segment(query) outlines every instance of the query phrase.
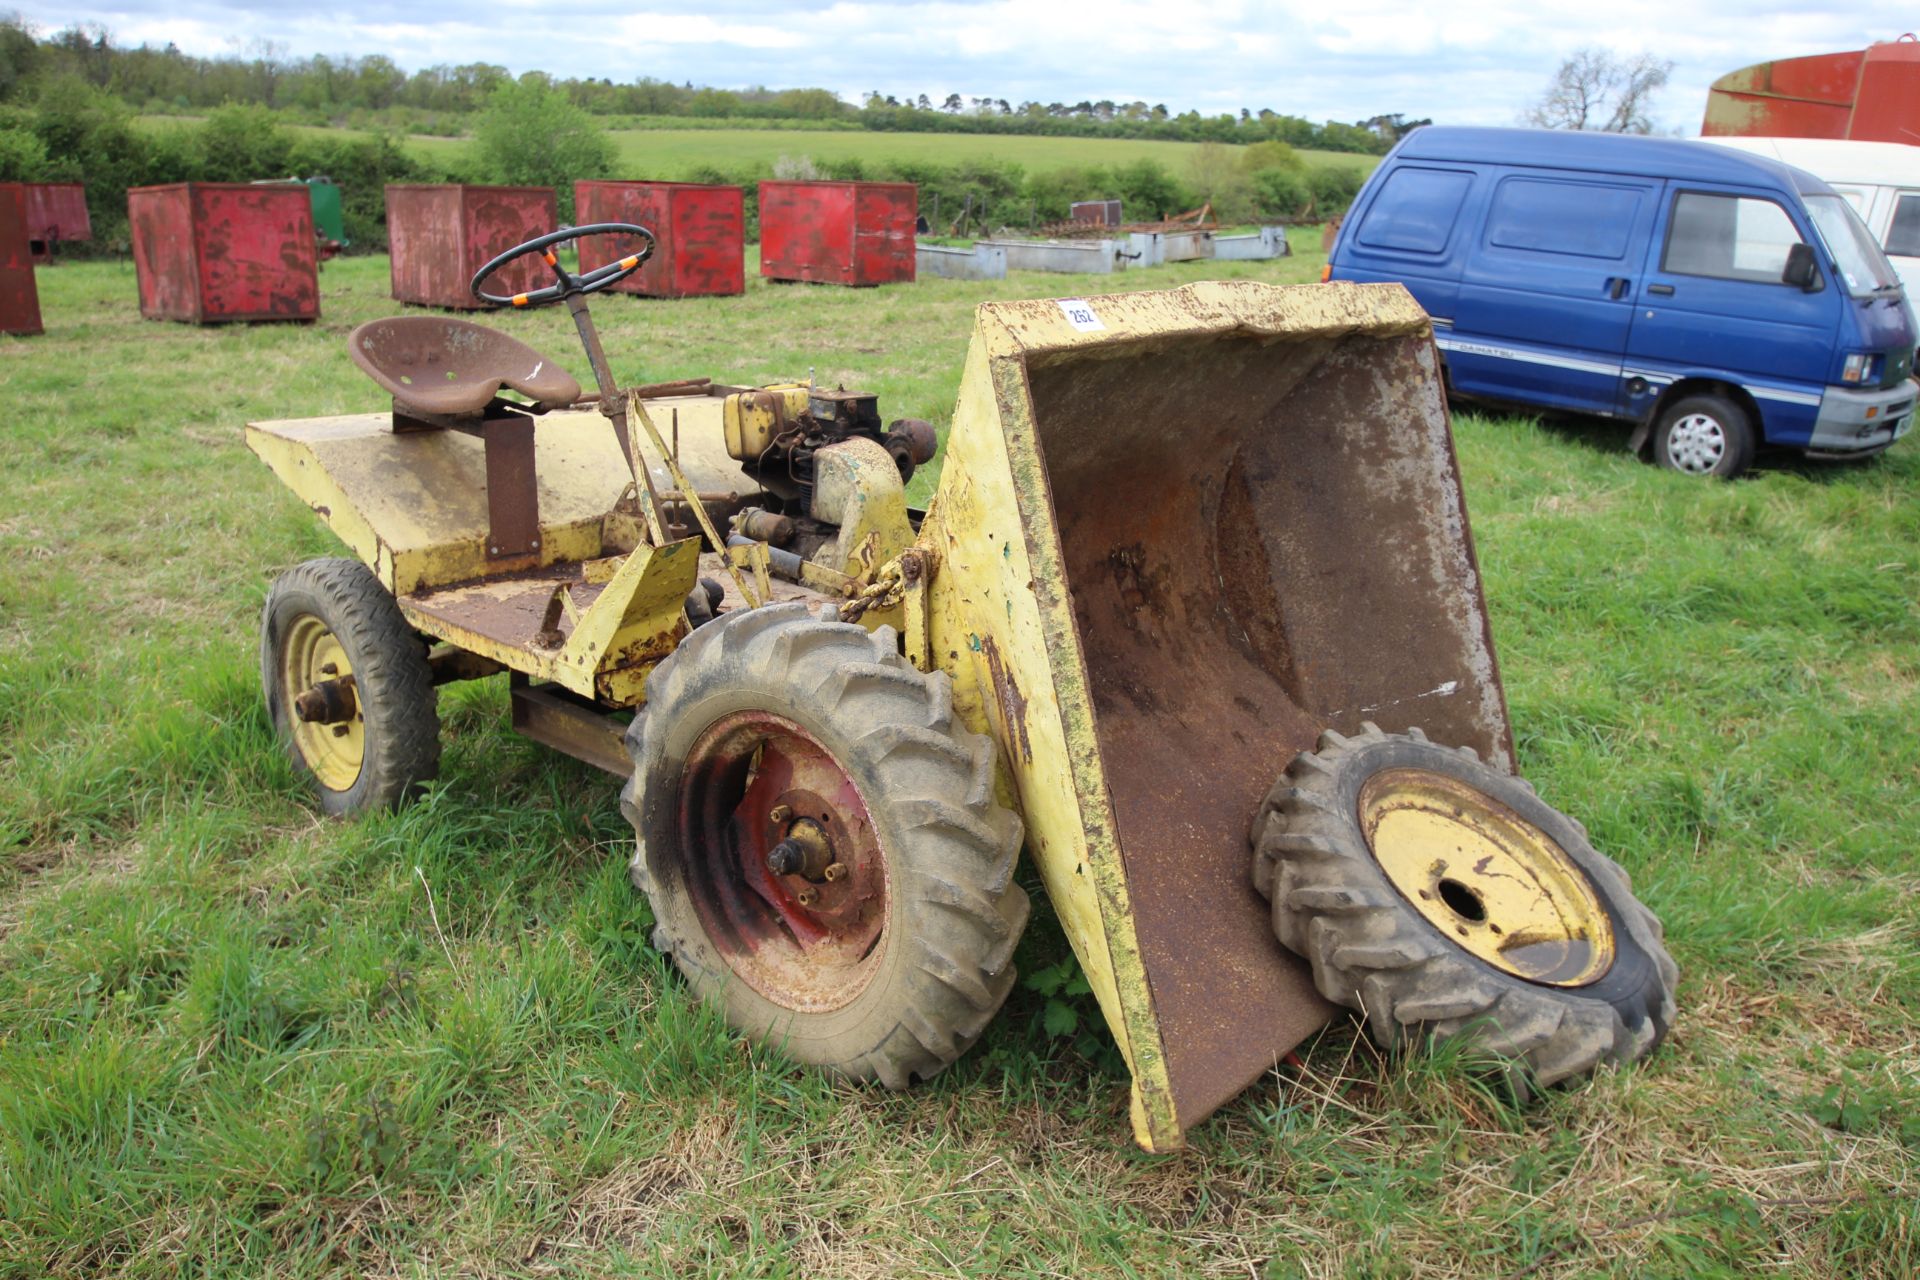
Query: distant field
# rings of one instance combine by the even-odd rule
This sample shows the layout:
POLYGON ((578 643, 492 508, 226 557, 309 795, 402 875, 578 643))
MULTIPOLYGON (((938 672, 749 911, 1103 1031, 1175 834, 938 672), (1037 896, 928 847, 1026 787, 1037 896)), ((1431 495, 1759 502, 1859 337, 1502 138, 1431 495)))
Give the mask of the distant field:
MULTIPOLYGON (((717 130, 713 131, 616 131, 622 173, 679 176, 705 163, 727 170, 774 163, 779 157, 808 155, 818 162, 854 158, 879 162, 914 160, 953 164, 973 160, 1012 161, 1033 172, 1073 167, 1116 166, 1145 159, 1157 161, 1175 173, 1183 173, 1200 143, 1018 136, 800 131, 717 130)), ((1309 162, 1369 172, 1377 161, 1375 157, 1333 152, 1303 152, 1309 162)), ((418 139, 442 147, 464 145, 451 139, 418 139)))
MULTIPOLYGON (((619 149, 616 177, 680 178, 706 164, 727 171, 770 165, 781 157, 809 156, 818 162, 854 158, 879 162, 914 160, 953 164, 975 159, 1017 162, 1031 172, 1073 167, 1114 166, 1145 159, 1155 160, 1177 174, 1183 173, 1200 143, 1020 136, 743 129, 622 130, 611 133, 619 149)), ((404 144, 414 155, 448 165, 472 146, 469 139, 409 134, 404 144)), ((1378 157, 1339 152, 1302 151, 1308 163, 1370 172, 1378 157)), ((299 127, 299 133, 320 134, 330 131, 314 127, 299 127)), ((151 116, 153 123, 194 123, 151 116)))

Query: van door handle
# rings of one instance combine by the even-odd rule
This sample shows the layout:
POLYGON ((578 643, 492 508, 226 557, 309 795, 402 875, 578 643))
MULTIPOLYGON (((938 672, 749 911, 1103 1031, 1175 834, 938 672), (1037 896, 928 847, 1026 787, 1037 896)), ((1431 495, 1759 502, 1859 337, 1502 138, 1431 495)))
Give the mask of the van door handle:
POLYGON ((1630 286, 1630 280, 1623 277, 1612 277, 1607 280, 1606 285, 1609 297, 1614 300, 1618 300, 1624 298, 1630 286))
POLYGON ((1675 291, 1674 286, 1666 284, 1653 284, 1648 286, 1647 291, 1651 294, 1663 296, 1669 296, 1673 295, 1675 291))

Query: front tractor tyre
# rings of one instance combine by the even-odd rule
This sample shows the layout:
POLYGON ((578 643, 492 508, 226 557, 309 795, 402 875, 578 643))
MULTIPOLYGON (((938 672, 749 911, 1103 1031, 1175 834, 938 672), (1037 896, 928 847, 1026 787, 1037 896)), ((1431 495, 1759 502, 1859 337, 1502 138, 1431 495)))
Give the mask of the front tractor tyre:
POLYGON ((396 807, 437 773, 440 750, 435 690, 425 644, 408 626, 393 598, 364 564, 346 558, 308 560, 283 574, 271 585, 262 615, 260 653, 264 693, 269 715, 297 770, 312 784, 323 811, 336 816, 396 807))
POLYGON ((1604 1063, 1630 1063, 1653 1050, 1673 1022, 1676 975, 1658 920, 1633 896, 1626 872, 1592 847, 1580 825, 1540 800, 1528 782, 1482 763, 1470 749, 1441 747, 1416 730, 1390 736, 1369 723, 1357 738, 1325 732, 1316 751, 1298 755, 1264 802, 1253 824, 1255 884, 1271 903, 1273 927, 1282 944, 1306 960, 1324 997, 1362 1014, 1371 1037, 1385 1047, 1468 1036, 1477 1049, 1512 1063, 1516 1080, 1545 1086, 1580 1077, 1604 1063))
POLYGON ((639 837, 630 872, 654 909, 656 947, 670 954, 696 996, 716 1003, 734 1028, 809 1065, 899 1089, 941 1071, 977 1040, 1014 985, 1013 951, 1028 918, 1029 900, 1011 879, 1022 840, 1022 822, 994 798, 995 747, 957 722, 945 674, 920 672, 898 655, 894 633, 816 619, 796 603, 730 613, 692 633, 648 679, 648 705, 627 735, 635 769, 621 802, 639 837))

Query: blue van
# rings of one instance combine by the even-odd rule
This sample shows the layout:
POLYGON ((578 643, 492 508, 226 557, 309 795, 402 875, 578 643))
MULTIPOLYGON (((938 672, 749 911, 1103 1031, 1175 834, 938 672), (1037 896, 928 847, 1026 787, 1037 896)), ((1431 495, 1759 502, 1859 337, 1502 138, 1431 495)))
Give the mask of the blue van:
POLYGON ((1896 273, 1858 217, 1822 180, 1778 162, 1697 142, 1544 130, 1425 127, 1408 136, 1387 156, 1356 198, 1329 262, 1329 279, 1402 282, 1431 315, 1451 391, 1460 396, 1610 416, 1638 424, 1631 446, 1684 473, 1729 477, 1745 469, 1760 444, 1790 447, 1815 456, 1863 456, 1882 451, 1908 430, 1913 417, 1915 324, 1896 273))

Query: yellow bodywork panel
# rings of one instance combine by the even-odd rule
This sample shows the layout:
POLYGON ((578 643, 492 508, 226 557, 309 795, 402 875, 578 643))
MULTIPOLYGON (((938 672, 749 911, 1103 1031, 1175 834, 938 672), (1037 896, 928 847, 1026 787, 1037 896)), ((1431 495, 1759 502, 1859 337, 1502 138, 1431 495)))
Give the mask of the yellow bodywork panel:
MULTIPOLYGON (((359 415, 248 424, 247 445, 398 595, 469 581, 489 573, 487 484, 482 440, 472 435, 448 430, 393 432, 388 414, 359 415)), ((600 557, 602 520, 629 483, 629 472, 606 420, 597 413, 554 413, 538 419, 534 434, 541 540, 536 559, 541 566, 600 557)))
POLYGON ((622 707, 642 701, 646 671, 670 654, 689 630, 683 605, 699 574, 699 539, 686 539, 655 548, 642 546, 626 556, 609 580, 595 582, 577 565, 552 566, 546 571, 489 578, 396 597, 403 614, 414 628, 535 678, 555 682, 575 693, 622 707))
POLYGON ((1397 891, 1431 925, 1486 963, 1531 982, 1564 987, 1585 986, 1606 974, 1616 953, 1611 923, 1585 873, 1551 838, 1513 811, 1453 778, 1420 769, 1395 769, 1372 775, 1360 790, 1356 810, 1367 845, 1397 891))
POLYGON ((859 583, 870 582, 880 567, 912 546, 916 536, 908 512, 898 466, 883 446, 867 438, 853 438, 819 450, 814 456, 814 489, 811 510, 814 517, 838 528, 835 543, 815 553, 812 560, 859 583))
MULTIPOLYGON (((414 628, 534 677, 616 705, 633 705, 642 699, 645 674, 687 634, 683 603, 699 577, 697 538, 605 557, 603 524, 631 481, 607 419, 596 413, 555 413, 537 419, 534 433, 540 545, 532 562, 501 567, 487 558, 488 506, 483 444, 476 436, 448 430, 392 432, 388 414, 374 414, 249 424, 247 443, 381 578, 414 628)), ((709 429, 717 428, 719 397, 683 397, 674 402, 710 411, 709 429)))
POLYGON ((754 390, 737 392, 725 396, 721 416, 726 453, 735 460, 746 462, 759 460, 808 408, 810 389, 806 384, 784 384, 754 390))
MULTIPOLYGON (((246 444, 397 594, 426 590, 487 576, 488 506, 483 444, 475 435, 442 430, 394 433, 387 413, 251 423, 246 430, 246 444)), ((592 411, 551 413, 537 419, 534 433, 541 543, 536 559, 541 566, 601 557, 603 527, 631 477, 606 417, 592 411)), ((702 493, 745 496, 758 490, 725 452, 720 420, 729 395, 716 393, 650 398, 645 402, 689 482, 702 493)), ((678 487, 662 459, 648 457, 656 489, 667 494, 678 487)))
POLYGON ((1027 846, 1132 1073, 1135 1136, 1152 1151, 1179 1147, 1184 1130, 1236 1094, 1331 1016, 1302 963, 1279 947, 1250 874, 1247 828, 1267 788, 1324 727, 1425 724, 1437 740, 1473 746, 1500 765, 1510 746, 1427 317, 1399 285, 1274 286, 1233 282, 1106 297, 981 305, 936 493, 918 544, 933 568, 914 645, 953 676, 958 712, 998 742, 1027 828, 1027 846))

